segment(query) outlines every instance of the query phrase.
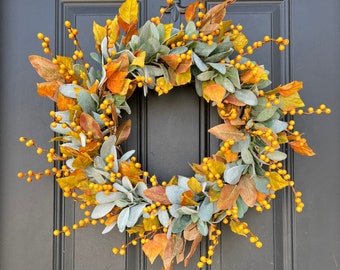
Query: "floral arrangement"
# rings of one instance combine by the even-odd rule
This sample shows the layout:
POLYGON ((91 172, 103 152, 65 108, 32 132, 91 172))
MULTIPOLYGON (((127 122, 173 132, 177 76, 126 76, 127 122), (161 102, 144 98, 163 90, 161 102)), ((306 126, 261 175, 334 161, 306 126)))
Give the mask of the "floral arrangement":
POLYGON ((71 197, 84 210, 85 218, 70 227, 66 226, 54 231, 54 235, 69 235, 79 228, 97 224, 104 224, 103 234, 110 232, 114 227, 133 236, 131 241, 113 249, 112 253, 124 255, 127 246, 139 244, 152 264, 159 255, 163 261, 164 269, 170 269, 175 259, 187 265, 203 237, 207 235, 209 242, 208 252, 196 263, 199 268, 210 264, 221 233, 219 223, 229 224, 232 232, 246 237, 259 249, 263 244, 243 219, 248 209, 253 207, 259 212, 269 209, 277 191, 289 186, 295 196, 296 212, 302 212, 304 205, 301 199, 301 192, 295 190, 291 175, 283 168, 287 154, 279 149, 286 145, 297 153, 309 156, 315 155, 303 135, 294 128, 295 122, 291 116, 296 115, 330 113, 330 109, 323 104, 319 108, 303 110, 304 104, 298 93, 302 88, 302 82, 296 81, 267 90, 271 84, 266 69, 249 58, 255 50, 269 43, 276 43, 279 50, 284 50, 290 41, 281 37, 273 38, 267 36, 249 46, 241 25, 234 25, 231 20, 224 21, 227 6, 236 0, 224 1, 207 11, 202 1, 193 2, 185 10, 186 24, 177 29, 171 24, 161 24, 162 16, 173 8, 174 0, 167 0, 167 6, 160 9, 160 17, 152 18, 138 29, 138 4, 136 0, 126 0, 113 20, 107 19, 105 27, 93 22, 93 33, 97 52, 89 54, 100 66, 99 71, 87 63, 77 37, 79 31, 66 21, 65 26, 75 47, 72 57, 53 55, 49 45, 50 39, 39 32, 38 37, 46 54, 51 56, 51 60, 40 56, 32 55, 29 60, 38 73, 46 82, 37 83, 38 94, 53 99, 58 110, 49 112, 53 120, 50 127, 57 135, 50 141, 58 143, 56 147, 45 149, 37 145, 34 140, 21 137, 20 141, 25 143, 27 147, 35 147, 37 154, 45 154, 49 163, 60 161, 63 165, 40 172, 19 172, 18 177, 29 181, 40 180, 42 176, 54 176, 65 197, 71 197), (215 106, 222 123, 207 130, 221 140, 220 149, 211 156, 203 158, 201 164, 191 164, 193 175, 188 177, 176 175, 167 182, 158 182, 157 177, 144 170, 134 155, 135 150, 123 151, 121 144, 128 139, 132 120, 120 121, 123 111, 130 113, 128 102, 134 91, 143 91, 145 96, 150 91, 156 91, 160 95, 166 94, 178 86, 191 83, 199 96, 215 106))

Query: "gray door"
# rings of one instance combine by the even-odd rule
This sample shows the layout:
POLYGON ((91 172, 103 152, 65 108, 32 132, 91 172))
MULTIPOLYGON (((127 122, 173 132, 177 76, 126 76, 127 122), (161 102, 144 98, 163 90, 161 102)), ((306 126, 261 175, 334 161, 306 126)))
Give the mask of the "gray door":
MULTIPOLYGON (((304 90, 300 93, 308 105, 317 106, 323 101, 334 110, 330 116, 297 117, 298 129, 304 132, 317 155, 311 158, 290 155, 289 164, 298 187, 303 193, 305 208, 303 214, 295 214, 291 194, 286 191, 279 193, 272 210, 262 214, 261 219, 252 211, 247 217, 247 221, 260 236, 264 244, 263 249, 256 249, 246 239, 229 232, 229 228, 222 227, 224 234, 214 258, 212 269, 240 270, 253 269, 305 270, 336 269, 340 268, 340 235, 339 231, 340 185, 337 167, 340 162, 340 146, 338 139, 340 135, 338 103, 340 99, 338 78, 340 58, 340 31, 340 0, 302 0, 244 1, 240 0, 228 10, 229 17, 243 25, 246 33, 251 40, 261 39, 264 35, 287 36, 291 41, 290 48, 283 56, 269 46, 254 56, 259 62, 265 64, 271 72, 274 84, 296 80, 304 80, 304 90)), ((47 128, 50 121, 48 113, 53 107, 52 103, 39 97, 35 91, 35 83, 40 80, 28 63, 27 56, 31 54, 41 54, 40 44, 35 37, 37 32, 42 32, 51 37, 57 53, 69 53, 72 49, 65 38, 62 25, 65 19, 72 21, 80 31, 80 38, 86 53, 92 50, 92 35, 89 31, 93 20, 102 23, 116 12, 122 1, 106 0, 97 1, 93 0, 1 0, 0 6, 1 16, 1 82, 1 123, 0 238, 0 270, 40 270, 53 269, 57 270, 152 269, 161 269, 160 261, 151 266, 138 249, 129 249, 125 257, 111 255, 111 248, 125 242, 126 236, 115 231, 103 237, 99 226, 77 231, 76 236, 65 239, 52 237, 53 229, 65 223, 69 225, 80 218, 80 211, 68 200, 64 201, 52 180, 46 179, 29 184, 16 178, 17 171, 27 167, 37 171, 45 168, 44 160, 17 142, 20 136, 32 137, 46 147, 52 134, 47 128)), ((216 122, 210 108, 197 98, 192 88, 188 86, 175 90, 169 96, 157 98, 152 94, 146 99, 137 94, 133 100, 133 132, 126 148, 137 149, 142 165, 162 179, 168 179, 174 172, 189 176, 190 168, 185 165, 187 161, 196 162, 216 148, 217 142, 206 134, 206 130, 216 122), (160 143, 159 137, 167 138, 168 145, 160 143)), ((160 0, 140 0, 140 22, 158 14, 160 0)), ((192 260, 192 266, 187 269, 196 269, 195 262, 206 249, 204 242, 192 260)), ((215 5, 218 1, 205 1, 208 7, 215 5)), ((181 264, 173 269, 184 269, 181 264)), ((181 1, 185 6, 190 1, 181 1)))

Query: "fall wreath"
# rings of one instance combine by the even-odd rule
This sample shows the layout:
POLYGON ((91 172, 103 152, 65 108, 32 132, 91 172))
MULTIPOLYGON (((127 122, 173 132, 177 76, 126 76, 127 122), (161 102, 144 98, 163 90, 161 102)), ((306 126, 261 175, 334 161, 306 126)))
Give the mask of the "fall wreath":
POLYGON ((219 223, 229 224, 234 233, 248 237, 259 249, 263 244, 242 219, 249 208, 253 207, 260 212, 271 207, 270 201, 275 198, 275 192, 286 187, 291 187, 296 203, 296 211, 301 212, 304 206, 301 200, 301 192, 296 191, 291 176, 284 167, 287 155, 281 146, 288 146, 299 154, 310 156, 315 155, 302 134, 295 130, 292 115, 331 113, 323 103, 319 108, 300 109, 305 106, 298 93, 302 86, 302 82, 296 81, 267 90, 271 84, 266 69, 249 58, 255 50, 269 43, 276 43, 279 50, 284 50, 290 41, 281 37, 273 38, 268 36, 249 45, 240 25, 234 25, 231 20, 224 21, 227 6, 235 0, 227 0, 206 11, 204 4, 200 0, 192 3, 185 10, 186 24, 177 29, 171 24, 161 24, 162 16, 175 6, 174 0, 167 0, 167 6, 160 9, 160 17, 152 18, 138 29, 138 4, 136 0, 126 0, 121 6, 116 17, 107 20, 105 27, 93 22, 93 31, 96 49, 90 56, 99 65, 99 70, 87 63, 77 37, 79 31, 68 21, 64 22, 69 38, 74 41, 75 50, 71 57, 55 55, 51 52, 49 38, 39 33, 44 53, 51 56, 51 60, 40 56, 32 55, 29 60, 38 73, 46 82, 38 83, 37 88, 39 95, 48 97, 56 103, 57 110, 49 112, 52 118, 51 129, 57 134, 51 141, 59 143, 51 149, 40 148, 32 139, 19 138, 28 147, 35 146, 37 154, 45 154, 49 163, 60 161, 62 165, 40 172, 27 171, 18 173, 18 177, 23 178, 30 182, 43 176, 54 176, 65 197, 71 197, 85 211, 85 218, 70 227, 66 226, 54 231, 55 235, 63 234, 68 237, 76 229, 100 223, 105 225, 103 233, 107 233, 117 226, 118 230, 134 236, 130 242, 111 250, 115 254, 125 254, 126 247, 139 244, 151 263, 160 255, 166 269, 170 269, 175 258, 186 266, 204 236, 208 236, 209 244, 208 253, 196 264, 200 269, 206 264, 210 264, 221 233, 219 223), (120 144, 128 139, 131 127, 131 120, 120 121, 123 111, 130 113, 128 102, 134 91, 155 91, 160 95, 166 94, 177 86, 193 83, 197 93, 216 108, 222 123, 207 130, 221 140, 220 148, 213 156, 203 158, 201 164, 191 164, 194 174, 189 177, 176 175, 167 182, 158 183, 157 178, 142 169, 132 150, 124 152, 120 144))

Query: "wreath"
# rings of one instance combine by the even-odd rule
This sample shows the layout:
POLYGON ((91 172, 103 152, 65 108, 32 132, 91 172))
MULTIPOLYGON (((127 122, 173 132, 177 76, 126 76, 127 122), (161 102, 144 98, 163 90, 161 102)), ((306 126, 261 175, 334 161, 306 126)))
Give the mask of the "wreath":
POLYGON ((37 73, 46 81, 37 84, 38 94, 51 99, 56 103, 57 110, 49 112, 53 120, 50 127, 57 134, 52 140, 55 146, 50 149, 45 149, 37 145, 34 140, 23 137, 18 139, 29 147, 35 147, 37 154, 45 154, 49 163, 61 162, 61 165, 38 173, 31 170, 17 173, 19 178, 26 178, 27 182, 40 179, 44 176, 54 176, 65 197, 71 197, 84 211, 85 217, 71 227, 65 226, 54 231, 55 236, 62 234, 69 237, 76 229, 99 223, 104 225, 104 234, 117 227, 120 233, 126 232, 133 236, 130 241, 112 249, 113 254, 125 255, 126 247, 139 244, 152 264, 159 255, 163 261, 164 269, 170 269, 175 259, 187 265, 204 235, 208 237, 209 244, 206 256, 202 256, 196 266, 200 268, 210 264, 221 233, 219 223, 229 224, 232 232, 246 237, 259 249, 263 244, 243 219, 248 209, 253 207, 259 212, 269 209, 277 191, 289 186, 295 198, 297 212, 302 212, 304 205, 301 199, 301 192, 295 190, 293 180, 285 168, 286 151, 279 150, 290 148, 300 154, 310 156, 315 154, 301 133, 295 129, 293 115, 331 113, 330 109, 323 104, 317 109, 310 107, 304 111, 304 104, 298 93, 302 88, 302 82, 296 81, 267 90, 271 83, 266 69, 249 58, 255 50, 269 43, 277 44, 279 50, 284 50, 290 41, 281 37, 273 38, 268 36, 249 45, 241 25, 234 25, 231 20, 224 21, 227 6, 236 0, 226 0, 207 11, 201 0, 191 3, 185 10, 186 24, 177 29, 171 24, 161 24, 162 16, 173 9, 175 4, 173 0, 167 0, 167 6, 160 9, 160 17, 153 17, 138 29, 138 4, 136 0, 126 0, 121 6, 117 15, 103 26, 93 22, 93 31, 96 49, 90 56, 100 68, 86 62, 78 38, 78 30, 65 20, 68 37, 73 41, 75 48, 72 57, 53 55, 50 48, 50 39, 41 33, 37 34, 45 54, 50 55, 51 60, 37 55, 28 56, 37 73), (198 95, 215 107, 222 122, 207 131, 221 140, 219 150, 211 156, 203 158, 200 164, 191 164, 193 175, 189 177, 176 175, 167 182, 158 182, 157 177, 144 170, 134 155, 134 150, 124 152, 121 144, 128 139, 131 127, 131 120, 121 121, 123 111, 130 113, 129 99, 135 91, 143 91, 145 97, 151 90, 163 95, 179 86, 193 83, 198 95))

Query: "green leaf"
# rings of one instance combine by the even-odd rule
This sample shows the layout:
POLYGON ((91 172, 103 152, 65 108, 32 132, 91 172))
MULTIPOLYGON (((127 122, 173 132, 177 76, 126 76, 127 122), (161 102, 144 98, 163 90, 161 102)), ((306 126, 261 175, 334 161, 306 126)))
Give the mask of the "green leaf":
POLYGON ((241 87, 240 83, 239 74, 237 69, 233 67, 229 67, 231 68, 228 68, 227 72, 227 76, 234 85, 236 88, 240 89, 241 87))
POLYGON ((268 120, 275 114, 278 109, 276 106, 273 106, 269 108, 263 108, 262 110, 257 116, 255 120, 259 122, 264 122, 268 120))
POLYGON ((254 162, 253 156, 252 155, 248 148, 242 148, 241 151, 241 155, 242 159, 245 164, 253 164, 254 162))
POLYGON ((240 101, 252 106, 256 106, 258 103, 258 101, 256 95, 250 90, 236 90, 234 94, 236 98, 240 101))
POLYGON ((248 167, 248 165, 239 165, 233 167, 227 166, 224 172, 224 181, 229 184, 233 185, 239 182, 240 178, 242 174, 248 167))
POLYGON ((94 111, 96 111, 96 104, 91 95, 88 91, 84 90, 81 90, 78 94, 78 103, 81 107, 83 112, 90 114, 94 111))
POLYGON ((268 191, 267 184, 269 184, 269 182, 268 178, 264 177, 259 177, 261 176, 254 175, 253 177, 254 183, 255 181, 256 189, 260 192, 266 194, 268 194, 268 191))
POLYGON ((179 47, 175 47, 174 49, 170 50, 170 53, 168 54, 182 54, 187 52, 188 50, 189 49, 185 46, 181 46, 179 47))
POLYGON ((72 84, 64 84, 59 87, 59 92, 66 97, 67 97, 71 98, 76 99, 77 95, 76 94, 76 90, 74 89, 84 89, 81 86, 72 84))
POLYGON ((169 226, 170 218, 167 210, 163 210, 159 209, 157 213, 158 217, 159 220, 162 225, 162 226, 167 227, 169 226))
POLYGON ((185 34, 189 35, 187 36, 192 36, 194 34, 198 35, 198 31, 197 31, 195 23, 193 21, 189 21, 186 26, 185 30, 185 34))
POLYGON ((263 123, 266 127, 270 128, 273 132, 277 134, 283 131, 287 128, 288 124, 287 122, 275 119, 273 120, 268 121, 264 123, 263 123))
POLYGON ((194 50, 194 52, 200 56, 205 57, 209 56, 216 48, 217 46, 216 42, 215 44, 214 42, 211 46, 204 42, 199 42, 195 43, 197 44, 194 50))
POLYGON ((157 40, 157 43, 160 44, 160 37, 159 32, 155 24, 150 21, 148 21, 139 29, 139 33, 140 43, 142 44, 149 41, 150 39, 157 40))
POLYGON ((220 63, 213 63, 209 62, 208 64, 214 69, 218 71, 220 73, 224 75, 226 73, 226 69, 227 70, 225 65, 220 63))
POLYGON ((127 223, 126 226, 131 228, 132 227, 136 224, 140 216, 142 215, 144 207, 148 204, 145 203, 141 203, 131 207, 130 208, 129 218, 127 223))
POLYGON ((271 85, 273 83, 269 80, 261 80, 257 83, 257 86, 259 89, 263 89, 271 85))
POLYGON ((241 152, 243 148, 247 148, 248 150, 250 143, 251 139, 249 135, 247 133, 246 136, 246 140, 242 140, 235 142, 231 149, 232 151, 232 152, 236 153, 240 153, 241 152))
POLYGON ((247 212, 249 207, 248 207, 242 199, 243 198, 239 197, 238 198, 236 202, 237 207, 238 205, 238 218, 243 218, 245 213, 247 212))
POLYGON ((117 200, 125 198, 126 196, 125 194, 117 191, 118 192, 111 192, 107 195, 106 193, 102 191, 103 192, 98 192, 96 195, 96 200, 97 200, 99 204, 103 204, 107 203, 114 202, 117 200))
POLYGON ((195 82, 195 88, 196 92, 199 97, 202 97, 203 93, 202 86, 202 82, 200 80, 196 79, 195 82))
POLYGON ((130 207, 125 207, 120 213, 117 220, 117 224, 118 228, 121 233, 124 232, 124 231, 129 220, 130 212, 130 207))
POLYGON ((275 151, 271 153, 269 153, 267 154, 268 158, 272 159, 270 160, 278 161, 282 161, 286 159, 287 158, 287 154, 283 152, 279 151, 275 151))
POLYGON ((205 197, 205 198, 201 204, 200 205, 199 211, 198 214, 201 220, 209 222, 213 214, 213 203, 211 202, 209 197, 205 197))
POLYGON ((208 70, 208 66, 204 63, 198 55, 193 52, 192 54, 192 58, 194 63, 198 68, 200 71, 204 72, 208 70))
POLYGON ((162 76, 163 74, 163 72, 161 68, 151 65, 145 65, 144 68, 149 75, 149 76, 158 77, 162 76))
POLYGON ((103 217, 107 214, 112 210, 116 203, 114 202, 110 202, 112 203, 105 203, 96 205, 92 212, 91 217, 93 219, 97 219, 103 217))
POLYGON ((179 186, 176 185, 166 186, 166 195, 172 204, 180 204, 181 196, 185 189, 179 186))
POLYGON ((212 79, 215 74, 215 71, 209 70, 204 72, 203 72, 196 76, 197 79, 201 81, 207 81, 212 79))
POLYGON ((227 78, 221 75, 219 75, 214 79, 215 81, 215 82, 223 86, 228 92, 233 93, 235 92, 235 87, 233 83, 227 78))
POLYGON ((189 215, 183 215, 173 221, 172 232, 177 234, 182 232, 191 222, 191 216, 189 215))
POLYGON ((200 231, 201 235, 206 236, 207 236, 209 231, 207 223, 203 221, 200 219, 199 221, 198 219, 197 226, 198 230, 200 231))

